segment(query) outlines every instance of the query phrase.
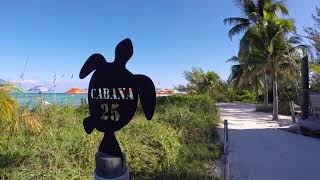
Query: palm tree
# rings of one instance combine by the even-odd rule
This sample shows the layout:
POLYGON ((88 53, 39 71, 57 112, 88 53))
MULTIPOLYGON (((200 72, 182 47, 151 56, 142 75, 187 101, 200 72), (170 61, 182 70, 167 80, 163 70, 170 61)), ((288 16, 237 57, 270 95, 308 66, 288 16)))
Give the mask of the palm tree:
MULTIPOLYGON (((227 24, 234 25, 229 31, 229 38, 232 39, 232 37, 243 32, 248 31, 250 27, 255 26, 263 26, 265 23, 265 16, 277 17, 277 15, 288 15, 288 10, 285 5, 284 1, 264 0, 235 0, 236 4, 241 10, 245 17, 232 17, 224 19, 224 23, 227 24)), ((262 69, 266 70, 260 75, 262 75, 264 91, 264 105, 267 106, 268 102, 268 75, 267 68, 262 68, 260 65, 260 70, 262 69)))
POLYGON ((319 64, 320 60, 320 8, 318 7, 316 7, 316 9, 315 13, 312 14, 312 16, 314 27, 309 27, 305 28, 305 32, 307 33, 307 37, 310 41, 311 39, 311 44, 313 47, 315 52, 314 52, 316 56, 315 59, 319 64))
POLYGON ((238 64, 233 65, 231 68, 231 73, 228 79, 228 82, 239 88, 249 89, 254 88, 252 89, 255 93, 256 97, 256 102, 258 102, 259 92, 260 87, 262 87, 261 74, 261 70, 260 70, 258 65, 250 64, 242 62, 240 61, 238 57, 234 56, 228 60, 226 61, 229 62, 237 62, 238 64))
POLYGON ((234 26, 229 30, 229 38, 232 39, 232 37, 246 31, 251 27, 255 25, 263 25, 264 23, 264 17, 267 15, 277 16, 278 14, 281 15, 288 15, 288 10, 284 3, 284 1, 266 0, 235 0, 236 6, 240 8, 242 13, 245 17, 232 17, 224 19, 224 23, 227 24, 234 26))
POLYGON ((194 67, 190 70, 192 71, 185 71, 184 74, 185 78, 188 82, 187 87, 190 91, 194 91, 198 93, 214 94, 213 93, 217 91, 216 90, 220 88, 220 84, 221 84, 220 78, 216 73, 212 71, 208 71, 206 72, 202 70, 203 69, 196 67, 194 67))
MULTIPOLYGON (((237 0, 236 2, 242 11, 245 17, 234 17, 225 19, 224 22, 234 26, 229 32, 229 37, 231 38, 235 35, 245 31, 243 38, 241 39, 238 57, 240 64, 246 64, 241 66, 243 68, 251 68, 255 67, 261 70, 254 73, 263 74, 265 94, 264 99, 264 104, 267 104, 267 96, 268 84, 267 82, 268 76, 271 76, 273 88, 273 119, 278 119, 278 95, 277 80, 281 75, 283 68, 289 67, 295 70, 298 66, 292 56, 297 49, 302 47, 292 47, 295 38, 288 38, 289 33, 295 31, 294 21, 287 19, 282 19, 277 15, 288 15, 288 11, 283 1, 265 0, 237 0)), ((300 74, 296 72, 295 74, 300 74)))
POLYGON ((305 47, 300 44, 299 38, 295 37, 290 37, 290 32, 295 32, 295 28, 293 20, 288 19, 281 19, 271 15, 269 16, 266 15, 264 20, 265 22, 264 26, 256 25, 258 26, 252 26, 245 34, 241 40, 240 45, 239 55, 240 59, 245 59, 246 62, 250 64, 259 64, 265 68, 266 72, 270 71, 269 72, 272 78, 273 90, 273 119, 276 120, 278 119, 278 86, 277 82, 279 77, 286 69, 290 68, 297 75, 298 62, 292 57, 298 54, 297 49, 301 49, 305 47), (293 46, 298 43, 300 45, 293 46))

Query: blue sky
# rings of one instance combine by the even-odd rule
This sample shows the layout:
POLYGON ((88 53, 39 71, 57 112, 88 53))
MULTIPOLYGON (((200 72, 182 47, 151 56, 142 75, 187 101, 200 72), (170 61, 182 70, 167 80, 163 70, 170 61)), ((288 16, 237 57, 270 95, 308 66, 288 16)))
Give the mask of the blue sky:
MULTIPOLYGON (((93 53, 97 52, 103 54, 108 61, 113 61, 114 55, 114 49, 117 43, 123 39, 128 37, 132 39, 134 47, 134 54, 126 67, 133 73, 145 74, 152 78, 157 87, 172 87, 176 85, 186 83, 182 74, 184 70, 188 70, 193 66, 197 66, 207 70, 215 70, 223 80, 228 78, 231 64, 225 62, 225 60, 236 54, 238 49, 238 39, 230 41, 227 35, 230 26, 224 25, 222 21, 225 17, 237 16, 241 15, 240 11, 236 8, 232 0, 161 0, 109 1, 105 0, 97 1, 84 1, 80 0, 68 1, 41 0, 37 1, 13 1, 2 1, 0 8, 0 78, 13 81, 19 83, 19 76, 23 71, 25 62, 28 56, 29 59, 25 73, 23 87, 26 89, 37 84, 45 84, 51 87, 53 79, 53 74, 56 74, 56 92, 62 92, 72 87, 86 87, 90 78, 83 80, 78 80, 78 74, 85 60, 93 53)), ((311 14, 315 10, 315 6, 320 4, 317 0, 286 0, 291 16, 296 21, 299 34, 303 32, 303 27, 312 25, 311 14)))

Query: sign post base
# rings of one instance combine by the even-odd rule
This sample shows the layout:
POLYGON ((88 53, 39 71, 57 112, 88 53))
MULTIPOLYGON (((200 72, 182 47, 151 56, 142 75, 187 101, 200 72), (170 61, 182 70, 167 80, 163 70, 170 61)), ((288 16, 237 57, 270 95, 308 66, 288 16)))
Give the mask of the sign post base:
POLYGON ((129 178, 129 167, 128 167, 124 156, 123 160, 122 162, 122 158, 106 154, 101 152, 97 152, 95 156, 96 163, 96 167, 94 173, 94 179, 97 180, 128 180, 129 178))

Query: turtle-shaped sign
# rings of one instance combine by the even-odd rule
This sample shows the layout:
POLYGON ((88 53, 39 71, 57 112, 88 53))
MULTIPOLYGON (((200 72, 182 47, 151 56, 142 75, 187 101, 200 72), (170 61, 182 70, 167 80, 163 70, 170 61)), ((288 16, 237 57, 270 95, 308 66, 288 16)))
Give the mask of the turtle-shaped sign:
POLYGON ((79 75, 80 79, 84 78, 94 71, 89 84, 88 93, 88 99, 90 114, 91 115, 83 120, 83 125, 85 130, 88 134, 92 133, 94 129, 104 133, 104 137, 99 147, 100 152, 110 155, 123 158, 122 153, 114 133, 128 124, 133 117, 137 108, 138 96, 139 98, 145 115, 148 120, 152 119, 154 113, 156 101, 156 94, 154 85, 151 79, 144 75, 135 75, 125 68, 127 62, 131 57, 133 53, 133 48, 131 40, 127 38, 122 41, 116 46, 115 53, 115 58, 114 62, 107 62, 101 54, 94 54, 89 57, 82 68, 79 75))

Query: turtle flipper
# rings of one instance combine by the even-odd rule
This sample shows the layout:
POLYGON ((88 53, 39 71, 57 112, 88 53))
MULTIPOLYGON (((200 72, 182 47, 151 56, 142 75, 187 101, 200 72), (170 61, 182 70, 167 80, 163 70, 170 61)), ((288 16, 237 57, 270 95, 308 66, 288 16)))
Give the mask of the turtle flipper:
POLYGON ((92 120, 91 116, 87 117, 83 120, 83 125, 85 130, 87 134, 91 134, 93 132, 94 128, 95 128, 93 118, 92 120))

